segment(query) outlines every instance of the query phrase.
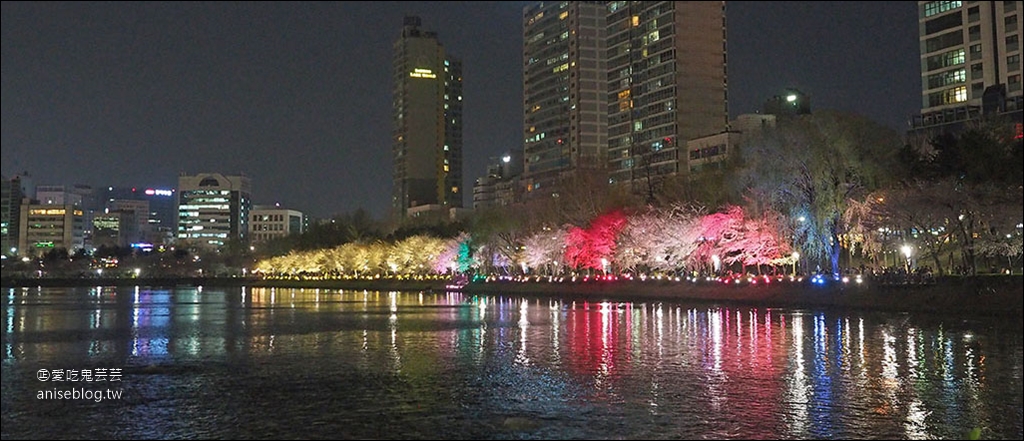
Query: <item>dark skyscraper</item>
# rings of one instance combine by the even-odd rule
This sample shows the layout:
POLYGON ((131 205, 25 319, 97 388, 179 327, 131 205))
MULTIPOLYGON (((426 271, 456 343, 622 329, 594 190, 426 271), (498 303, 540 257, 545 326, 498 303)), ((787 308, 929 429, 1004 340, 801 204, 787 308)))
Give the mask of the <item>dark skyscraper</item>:
POLYGON ((405 217, 410 207, 435 206, 439 209, 461 208, 463 195, 462 182, 462 87, 461 62, 447 55, 435 32, 420 30, 420 17, 406 17, 401 36, 394 44, 393 74, 394 78, 393 111, 394 126, 393 139, 393 188, 392 207, 394 216, 405 217))
POLYGON ((540 2, 526 7, 524 11, 524 48, 523 52, 524 102, 524 181, 529 195, 552 195, 560 178, 567 173, 582 167, 603 167, 607 159, 607 88, 605 3, 601 2, 540 2))

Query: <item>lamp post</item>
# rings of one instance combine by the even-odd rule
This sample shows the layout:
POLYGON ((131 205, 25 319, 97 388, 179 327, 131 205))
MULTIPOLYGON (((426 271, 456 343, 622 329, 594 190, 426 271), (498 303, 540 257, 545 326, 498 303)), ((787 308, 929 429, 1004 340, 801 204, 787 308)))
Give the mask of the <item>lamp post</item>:
POLYGON ((906 271, 909 275, 910 271, 910 265, 912 253, 912 247, 908 244, 904 244, 901 248, 902 253, 906 256, 906 271))

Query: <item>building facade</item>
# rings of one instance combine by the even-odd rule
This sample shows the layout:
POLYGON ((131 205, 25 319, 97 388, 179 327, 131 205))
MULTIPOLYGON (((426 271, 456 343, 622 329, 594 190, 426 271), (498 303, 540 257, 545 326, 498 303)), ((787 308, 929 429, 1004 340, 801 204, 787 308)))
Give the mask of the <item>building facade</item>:
POLYGON ((25 199, 21 207, 19 236, 18 245, 19 254, 25 256, 41 256, 52 250, 64 249, 69 253, 76 253, 85 248, 85 231, 84 212, 80 206, 71 204, 54 205, 33 203, 25 199))
POLYGON ((523 18, 524 146, 524 171, 522 181, 527 195, 543 194, 551 195, 562 176, 582 167, 602 167, 607 160, 607 123, 606 2, 539 2, 524 8, 523 18))
POLYGON ((687 144, 690 140, 725 132, 728 122, 725 2, 695 2, 615 1, 607 3, 608 111, 608 147, 610 182, 635 185, 673 175, 684 175, 689 173, 687 144))
POLYGON ((918 1, 922 93, 921 114, 912 120, 913 130, 941 129, 944 125, 953 129, 962 122, 993 114, 1020 114, 1024 108, 1022 101, 1021 67, 1022 1, 918 1))
POLYGON ((109 214, 113 213, 118 216, 119 222, 118 230, 120 237, 124 238, 128 246, 135 243, 152 243, 152 234, 154 230, 149 222, 151 211, 149 201, 145 200, 125 199, 114 199, 107 202, 104 214, 109 214), (125 223, 129 218, 135 225, 128 225, 125 223), (125 216, 120 213, 130 213, 130 216, 125 216))
POLYGON ((447 54, 436 33, 420 29, 421 21, 419 17, 406 17, 401 36, 394 44, 393 61, 393 187, 392 206, 394 215, 405 218, 409 208, 422 205, 435 205, 452 208, 462 207, 463 191, 462 184, 462 70, 460 61, 447 54))
POLYGON ((135 187, 119 187, 109 186, 103 190, 104 209, 112 209, 111 202, 117 200, 128 200, 147 201, 150 210, 143 219, 148 223, 147 229, 154 243, 172 243, 177 233, 178 197, 176 188, 135 187))
POLYGON ((239 175, 231 176, 215 173, 206 173, 195 175, 180 175, 178 185, 179 207, 177 240, 181 245, 199 248, 215 249, 221 247, 230 240, 236 240, 245 243, 249 241, 249 223, 251 207, 251 183, 248 177, 239 175))
POLYGON ((495 207, 509 206, 520 200, 525 187, 521 185, 521 179, 524 163, 521 150, 509 151, 499 159, 488 166, 486 175, 476 179, 473 190, 473 210, 495 207))
POLYGON ((35 198, 34 186, 31 178, 26 175, 21 175, 9 178, 5 177, 0 179, 2 186, 0 193, 0 250, 3 254, 11 256, 19 255, 18 243, 21 225, 21 209, 24 198, 35 198))
POLYGON ((93 246, 97 249, 101 247, 117 247, 126 248, 145 240, 145 236, 139 229, 139 222, 136 211, 127 210, 123 211, 117 210, 109 210, 94 216, 93 221, 93 246))
POLYGON ((269 206, 255 206, 251 212, 249 225, 251 242, 255 244, 261 243, 293 234, 301 234, 306 231, 307 223, 306 219, 302 212, 271 205, 269 206))

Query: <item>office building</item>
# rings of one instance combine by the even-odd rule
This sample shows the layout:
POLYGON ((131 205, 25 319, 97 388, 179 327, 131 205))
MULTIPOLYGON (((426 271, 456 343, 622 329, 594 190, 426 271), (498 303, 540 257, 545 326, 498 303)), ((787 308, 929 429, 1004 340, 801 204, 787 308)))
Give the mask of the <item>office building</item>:
POLYGON ((76 253, 85 249, 85 237, 84 212, 80 206, 69 203, 60 205, 34 203, 27 199, 23 199, 20 216, 20 225, 18 240, 18 254, 25 256, 41 256, 51 251, 63 249, 70 253, 76 253))
POLYGON ((213 249, 219 248, 229 241, 248 242, 250 213, 252 204, 251 199, 251 185, 249 177, 238 175, 230 176, 217 173, 205 173, 194 175, 179 175, 178 190, 179 202, 178 245, 198 248, 213 249))
POLYGON ((302 212, 285 208, 275 205, 260 205, 253 208, 250 215, 251 219, 249 223, 251 242, 256 244, 283 237, 293 234, 301 234, 307 230, 307 221, 302 212))
POLYGON ((462 170, 462 63, 448 54, 438 39, 437 33, 420 29, 421 21, 419 17, 406 17, 401 36, 393 45, 393 190, 392 203, 393 213, 400 218, 407 216, 410 208, 418 206, 436 206, 445 209, 463 207, 462 170))

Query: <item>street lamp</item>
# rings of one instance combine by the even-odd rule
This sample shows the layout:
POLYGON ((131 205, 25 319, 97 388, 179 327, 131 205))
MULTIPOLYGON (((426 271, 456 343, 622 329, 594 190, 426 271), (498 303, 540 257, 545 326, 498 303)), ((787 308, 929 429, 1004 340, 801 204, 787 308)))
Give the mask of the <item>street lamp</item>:
POLYGON ((141 270, 138 268, 136 268, 133 270, 135 278, 138 278, 141 270))
POLYGON ((800 257, 800 253, 796 251, 794 251, 792 255, 793 261, 793 274, 794 278, 796 275, 796 271, 797 261, 798 261, 800 257))
POLYGON ((904 244, 901 248, 902 253, 906 256, 906 270, 909 275, 910 269, 910 264, 912 253, 912 247, 908 244, 904 244))

